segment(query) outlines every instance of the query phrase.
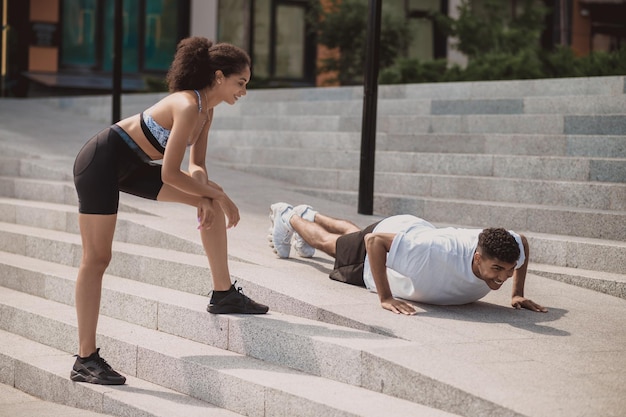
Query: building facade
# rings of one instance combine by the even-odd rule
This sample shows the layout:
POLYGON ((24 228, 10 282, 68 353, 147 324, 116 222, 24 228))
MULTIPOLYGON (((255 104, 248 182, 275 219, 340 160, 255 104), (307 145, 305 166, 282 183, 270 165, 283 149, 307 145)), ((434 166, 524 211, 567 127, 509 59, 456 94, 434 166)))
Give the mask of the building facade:
MULTIPOLYGON (((266 86, 313 86, 322 84, 317 74, 318 59, 328 52, 318 45, 306 21, 312 0, 123 0, 123 88, 127 91, 141 91, 147 88, 157 88, 170 63, 178 40, 190 35, 201 35, 217 41, 231 42, 247 50, 252 56, 254 80, 262 80, 266 86)), ((115 0, 1 0, 2 4, 2 95, 82 94, 102 92, 110 90, 114 31, 113 15, 115 0)), ((617 49, 626 42, 626 0, 537 0, 545 3, 551 10, 542 40, 546 48, 556 45, 570 45, 578 55, 586 55, 592 51, 617 49)), ((466 59, 453 48, 454 40, 444 38, 436 32, 428 13, 438 11, 454 17, 462 0, 382 0, 384 8, 400 14, 408 20, 414 36, 406 56, 423 60, 446 58, 451 62, 463 64, 466 59)), ((514 14, 521 0, 508 0, 514 14)), ((473 0, 477 5, 483 0, 473 0)))

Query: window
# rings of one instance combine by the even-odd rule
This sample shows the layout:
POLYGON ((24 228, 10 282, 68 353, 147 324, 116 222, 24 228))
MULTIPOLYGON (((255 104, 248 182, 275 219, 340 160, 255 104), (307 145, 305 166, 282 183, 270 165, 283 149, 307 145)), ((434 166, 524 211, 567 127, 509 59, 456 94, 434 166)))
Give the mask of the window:
POLYGON ((98 15, 97 0, 81 0, 67 1, 63 1, 62 20, 63 24, 62 35, 62 47, 63 51, 61 65, 75 66, 92 67, 97 65, 96 42, 96 38, 98 15))
MULTIPOLYGON (((123 37, 122 41, 123 59, 123 71, 127 73, 149 71, 163 72, 167 70, 173 58, 178 41, 188 35, 189 0, 125 0, 123 4, 123 37)), ((62 29, 61 68, 89 69, 96 71, 111 71, 113 62, 114 22, 115 0, 62 0, 62 29)))

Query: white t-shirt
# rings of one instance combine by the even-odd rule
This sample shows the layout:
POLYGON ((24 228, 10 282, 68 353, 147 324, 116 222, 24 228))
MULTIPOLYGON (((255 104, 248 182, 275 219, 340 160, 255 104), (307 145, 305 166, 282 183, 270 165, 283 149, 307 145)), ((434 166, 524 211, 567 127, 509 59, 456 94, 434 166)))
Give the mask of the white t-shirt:
MULTIPOLYGON (((390 288, 394 297, 437 305, 456 305, 474 302, 488 294, 490 290, 485 281, 475 276, 472 270, 472 259, 477 246, 478 236, 483 229, 436 228, 426 220, 410 215, 398 215, 384 219, 375 227, 374 232, 396 234, 387 257, 387 271, 390 288)), ((364 266, 364 281, 367 288, 375 293, 376 289, 367 255, 364 266)), ((520 257, 517 262, 516 269, 522 266, 525 260, 524 248, 520 237, 517 233, 509 231, 516 240, 520 249, 520 257)))

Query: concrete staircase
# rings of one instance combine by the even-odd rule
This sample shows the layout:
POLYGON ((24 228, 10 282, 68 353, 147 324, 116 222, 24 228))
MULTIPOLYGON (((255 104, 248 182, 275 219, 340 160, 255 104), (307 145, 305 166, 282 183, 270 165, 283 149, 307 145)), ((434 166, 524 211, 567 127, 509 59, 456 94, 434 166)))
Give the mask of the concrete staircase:
MULTIPOLYGON (((382 215, 412 213, 438 223, 476 227, 498 224, 530 235, 533 249, 534 272, 625 297, 624 274, 626 270, 626 77, 595 77, 597 78, 379 86, 374 211, 382 215), (600 261, 610 253, 610 262, 600 261)), ((254 92, 237 106, 219 108, 210 137, 210 154, 226 166, 294 184, 301 192, 357 206, 361 138, 362 88, 332 88, 254 92)))
MULTIPOLYGON (((617 131, 624 118, 624 78, 381 87, 376 208, 379 214, 410 211, 439 223, 475 226, 498 223, 527 234, 531 242, 531 273, 527 288, 533 299, 551 307, 547 316, 510 309, 507 290, 490 294, 483 302, 457 307, 418 306, 419 314, 411 318, 396 317, 378 307, 375 294, 327 280, 330 259, 317 256, 314 269, 308 261, 272 259, 263 241, 268 224, 266 210, 270 201, 307 199, 318 208, 338 215, 355 201, 360 122, 359 88, 253 91, 235 107, 218 107, 210 138, 218 182, 233 192, 248 221, 231 234, 231 273, 248 294, 272 307, 271 314, 262 317, 212 316, 205 312, 211 278, 188 210, 122 195, 113 259, 104 281, 98 340, 107 360, 128 377, 127 387, 104 387, 70 382, 68 376, 77 344, 73 292, 81 250, 71 169, 73 152, 43 156, 47 147, 75 140, 74 151, 86 138, 71 139, 71 131, 101 124, 110 106, 104 97, 0 104, 0 381, 48 401, 115 416, 444 416, 619 416, 625 406, 626 386, 623 382, 626 292, 625 183, 626 137, 617 131), (46 140, 19 134, 7 118, 34 113, 48 122, 46 140), (575 134, 567 131, 585 118, 608 121, 593 134, 582 133, 591 123, 582 123, 575 134), (87 114, 95 123, 78 118, 66 126, 58 123, 71 112, 87 114), (518 126, 514 133, 484 131, 502 126, 518 126), (271 177, 263 180, 242 170, 271 177), (470 185, 481 190, 464 195, 470 185), (556 96, 570 88, 570 96, 556 96)), ((126 97, 125 114, 144 108, 155 96, 126 97)), ((346 215, 361 225, 372 218, 346 215)))
MULTIPOLYGON (((105 275, 98 340, 109 361, 128 377, 128 387, 105 387, 73 383, 68 378, 76 348, 76 327, 72 296, 82 249, 77 227, 76 198, 67 168, 71 166, 71 159, 49 162, 2 146, 0 186, 0 381, 47 400, 110 415, 173 416, 259 416, 282 415, 317 416, 322 415, 347 416, 414 415, 451 416, 462 410, 464 415, 519 415, 501 406, 444 383, 438 388, 455 391, 462 399, 457 405, 443 405, 444 395, 433 396, 425 402, 401 391, 400 376, 383 377, 385 392, 371 384, 368 374, 389 361, 376 354, 375 349, 408 347, 408 341, 331 323, 303 317, 312 312, 302 301, 266 288, 265 295, 275 311, 264 317, 214 316, 206 313, 207 293, 211 290, 206 261, 199 244, 160 229, 150 203, 126 195, 123 199, 115 239, 113 261, 105 275), (279 312, 299 309, 299 316, 279 312), (58 162, 67 169, 54 169, 58 162), (466 404, 471 404, 472 411, 464 411, 466 404)), ((243 260, 233 258, 233 270, 245 270, 240 276, 269 272, 243 264, 243 260)), ((254 282, 237 281, 253 292, 264 293, 254 282)))

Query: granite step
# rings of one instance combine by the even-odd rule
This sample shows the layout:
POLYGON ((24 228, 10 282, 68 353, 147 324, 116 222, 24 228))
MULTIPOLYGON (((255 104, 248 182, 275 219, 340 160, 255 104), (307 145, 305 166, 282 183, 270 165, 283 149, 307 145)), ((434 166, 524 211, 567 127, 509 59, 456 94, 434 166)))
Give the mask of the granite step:
POLYGON ((569 284, 585 288, 626 299, 626 275, 615 273, 600 272, 571 267, 563 267, 533 263, 529 265, 528 273, 534 274, 569 284))
MULTIPOLYGON (((579 209, 571 207, 555 207, 518 203, 493 202, 478 200, 463 200, 428 197, 407 196, 390 194, 375 194, 374 199, 374 211, 381 216, 386 216, 401 213, 411 213, 437 223, 445 223, 462 224, 466 227, 484 227, 488 225, 500 225, 520 231, 560 235, 565 239, 580 237, 614 241, 618 244, 626 241, 624 229, 625 215, 624 211, 599 211, 592 209, 579 209)), ((338 191, 331 189, 296 187, 297 191, 304 194, 356 207, 358 200, 358 193, 353 191, 338 191)), ((618 265, 626 267, 623 262, 618 265)))
MULTIPOLYGON (((593 211, 543 210, 536 208, 537 214, 527 217, 515 215, 518 205, 493 204, 489 211, 484 209, 486 203, 449 200, 426 199, 406 212, 416 213, 435 222, 478 227, 493 224, 499 224, 526 234, 538 250, 533 251, 533 261, 559 266, 574 266, 579 268, 616 273, 622 273, 626 268, 626 244, 623 240, 591 239, 549 233, 550 225, 567 217, 577 217, 593 231, 598 232, 599 225, 605 225, 606 217, 593 211), (608 263, 597 262, 605 254, 610 254, 614 262, 608 263), (596 222, 594 227, 594 216, 601 216, 596 222)), ((150 216, 120 213, 114 247, 114 257, 109 269, 110 273, 133 279, 138 276, 149 277, 147 282, 197 294, 207 294, 210 290, 210 272, 206 266, 206 259, 200 244, 183 236, 177 236, 151 227, 159 222, 146 223, 150 216)), ((1 241, 2 250, 76 267, 80 259, 81 249, 77 226, 77 215, 69 206, 5 199, 0 201, 0 228, 3 232, 1 241)), ((399 196, 396 204, 409 204, 408 199, 399 196)), ((241 263, 246 261, 231 255, 231 261, 241 263)), ((249 279, 239 278, 249 286, 249 279)), ((581 225, 576 225, 576 231, 581 230, 581 225)), ((397 205, 388 211, 400 209, 397 205)), ((267 296, 277 296, 272 291, 267 296)), ((416 205, 421 201, 411 200, 416 205)))
MULTIPOLYGON (((107 386, 76 383, 70 380, 68 375, 74 360, 69 353, 0 329, 0 338, 4 343, 0 344, 0 367, 4 370, 0 375, 0 382, 7 384, 44 401, 35 408, 27 408, 33 411, 33 416, 115 416, 169 417, 173 415, 195 417, 236 417, 242 415, 149 382, 145 380, 127 375, 127 386, 107 386)), ((3 414, 4 412, 11 413, 11 405, 2 407, 0 414, 8 416, 27 414, 3 414)), ((23 413, 27 411, 20 405, 16 411, 23 413)))
MULTIPOLYGON (((514 114, 553 114, 572 115, 589 114, 598 115, 622 113, 626 104, 626 94, 620 95, 572 96, 556 96, 516 98, 482 98, 441 100, 426 98, 413 99, 405 98, 382 98, 377 101, 377 117, 389 115, 460 115, 483 114, 499 115, 514 114)), ((362 97, 350 100, 336 100, 331 98, 324 100, 291 100, 267 102, 264 106, 259 106, 253 101, 243 101, 240 106, 216 109, 217 116, 267 116, 333 115, 362 117, 363 111, 362 97)))
MULTIPOLYGON (((375 158, 376 172, 389 175, 408 173, 417 173, 437 175, 460 175, 534 179, 558 181, 593 181, 626 183, 626 158, 599 158, 577 157, 531 156, 456 153, 436 153, 397 151, 378 151, 375 158)), ((301 167, 331 170, 351 170, 358 171, 360 167, 360 150, 319 149, 312 153, 293 147, 278 147, 268 148, 249 146, 230 145, 221 147, 212 146, 211 151, 212 158, 227 161, 235 161, 242 165, 269 165, 276 168, 283 167, 301 167)))
MULTIPOLYGON (((603 158, 626 158, 626 135, 569 135, 559 134, 555 135, 545 134, 467 134, 423 134, 419 133, 403 134, 389 134, 378 132, 375 147, 379 151, 476 154, 549 156, 603 158)), ((361 134, 357 132, 323 132, 271 131, 258 131, 251 133, 247 131, 222 129, 212 131, 209 143, 209 154, 212 158, 212 148, 223 148, 231 146, 254 147, 258 149, 277 148, 291 148, 298 149, 305 153, 318 152, 322 150, 351 151, 360 151, 361 141, 361 134)))
MULTIPOLYGON (((104 282, 101 314, 130 323, 244 355, 350 385, 372 388, 367 381, 374 380, 386 388, 386 395, 441 408, 464 415, 472 414, 447 400, 446 395, 453 395, 458 402, 494 412, 502 412, 499 406, 445 382, 445 378, 437 382, 431 381, 420 389, 426 391, 435 390, 427 396, 418 394, 407 396, 401 388, 406 378, 416 381, 429 381, 418 369, 406 368, 402 370, 402 378, 395 373, 376 377, 369 375, 372 369, 389 367, 388 361, 380 357, 379 352, 397 349, 410 350, 414 345, 402 339, 296 317, 273 312, 266 316, 211 315, 205 312, 206 298, 139 283, 106 274, 104 282)), ((12 254, 0 253, 2 260, 0 286, 71 306, 76 273, 75 269, 12 254)))
POLYGON ((111 414, 107 414, 80 409, 67 406, 40 399, 26 393, 8 384, 0 383, 0 409, 3 416, 20 417, 36 416, 57 417, 100 417, 111 416, 111 414))
MULTIPOLYGON (((376 126, 377 132, 390 134, 441 133, 494 133, 557 134, 565 134, 566 116, 560 115, 454 115, 432 116, 408 115, 392 115, 388 116, 380 115, 376 126)), ((302 116, 292 115, 290 116, 252 116, 224 117, 216 118, 212 125, 213 130, 227 129, 232 130, 249 130, 328 132, 361 132, 361 118, 335 115, 323 116, 302 116)), ((621 134, 621 121, 619 117, 614 123, 608 126, 600 125, 598 134, 621 134), (618 129, 617 133, 612 133, 611 129, 618 129)), ((577 134, 577 129, 582 129, 587 134, 593 133, 589 128, 577 127, 578 119, 572 119, 571 127, 567 133, 577 134)), ((574 118, 578 116, 567 116, 574 118)))
MULTIPOLYGON (((416 403, 396 398, 366 389, 307 374, 246 356, 132 324, 102 315, 99 321, 100 343, 108 361, 120 372, 247 416, 258 416, 284 414, 297 408, 302 415, 372 416, 387 415, 456 415, 416 403)), ((69 370, 73 359, 70 355, 75 351, 75 342, 66 334, 77 334, 73 308, 26 294, 0 287, 0 303, 2 330, 48 345, 68 354, 64 362, 69 370)), ((512 411, 497 407, 491 415, 520 415, 512 411)))

